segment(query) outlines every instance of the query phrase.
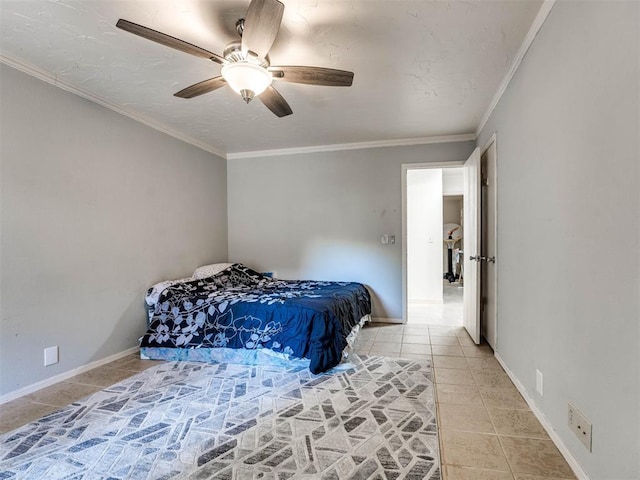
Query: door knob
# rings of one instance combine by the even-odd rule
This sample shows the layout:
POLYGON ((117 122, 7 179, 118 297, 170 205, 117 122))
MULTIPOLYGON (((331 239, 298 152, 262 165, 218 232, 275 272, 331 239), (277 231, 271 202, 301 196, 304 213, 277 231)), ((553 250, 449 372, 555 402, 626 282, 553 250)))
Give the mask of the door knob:
POLYGON ((485 261, 488 263, 495 263, 495 256, 490 257, 486 257, 478 255, 479 256, 471 256, 468 258, 472 261, 479 261, 477 262, 485 261))

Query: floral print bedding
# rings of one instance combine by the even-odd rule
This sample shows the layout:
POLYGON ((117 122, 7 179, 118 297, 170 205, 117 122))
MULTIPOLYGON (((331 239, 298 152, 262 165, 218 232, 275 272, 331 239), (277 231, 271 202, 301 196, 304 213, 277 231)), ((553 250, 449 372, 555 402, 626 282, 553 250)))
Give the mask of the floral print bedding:
POLYGON ((311 373, 320 373, 337 365, 347 344, 346 338, 362 317, 371 313, 371 297, 363 284, 351 282, 305 281, 280 280, 264 276, 241 264, 233 264, 225 270, 209 277, 170 284, 156 296, 157 301, 151 306, 149 328, 141 340, 141 346, 149 351, 159 348, 197 349, 201 348, 266 349, 295 358, 309 359, 311 373))

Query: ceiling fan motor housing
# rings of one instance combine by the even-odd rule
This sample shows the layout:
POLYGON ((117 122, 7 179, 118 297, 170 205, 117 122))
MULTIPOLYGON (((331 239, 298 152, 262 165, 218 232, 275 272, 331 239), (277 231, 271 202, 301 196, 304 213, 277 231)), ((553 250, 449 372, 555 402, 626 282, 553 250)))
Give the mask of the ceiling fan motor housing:
POLYGON ((223 56, 228 62, 233 63, 246 60, 256 64, 264 68, 270 67, 270 61, 268 55, 263 59, 258 57, 253 51, 243 52, 242 49, 241 41, 234 41, 227 44, 224 50, 223 56))

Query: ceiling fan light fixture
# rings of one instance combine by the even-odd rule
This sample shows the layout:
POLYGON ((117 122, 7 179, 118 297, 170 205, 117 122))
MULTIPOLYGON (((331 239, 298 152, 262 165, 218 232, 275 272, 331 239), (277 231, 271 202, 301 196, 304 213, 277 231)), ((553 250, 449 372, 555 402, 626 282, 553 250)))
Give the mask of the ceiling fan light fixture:
POLYGON ((230 87, 236 92, 242 96, 246 103, 249 103, 253 97, 261 94, 272 82, 272 77, 271 73, 261 66, 247 61, 239 61, 241 62, 230 63, 223 66, 221 72, 222 75, 230 87))
POLYGON ((254 96, 254 92, 251 90, 244 89, 240 91, 240 94, 243 99, 247 104, 252 100, 254 96))

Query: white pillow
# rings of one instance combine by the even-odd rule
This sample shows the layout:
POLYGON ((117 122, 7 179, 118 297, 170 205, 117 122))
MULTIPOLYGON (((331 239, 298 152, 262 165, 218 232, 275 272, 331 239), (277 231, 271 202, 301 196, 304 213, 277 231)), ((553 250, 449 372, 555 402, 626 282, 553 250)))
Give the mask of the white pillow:
POLYGON ((196 269, 193 275, 193 278, 200 279, 212 276, 228 268, 234 264, 231 263, 218 263, 202 266, 196 269))

